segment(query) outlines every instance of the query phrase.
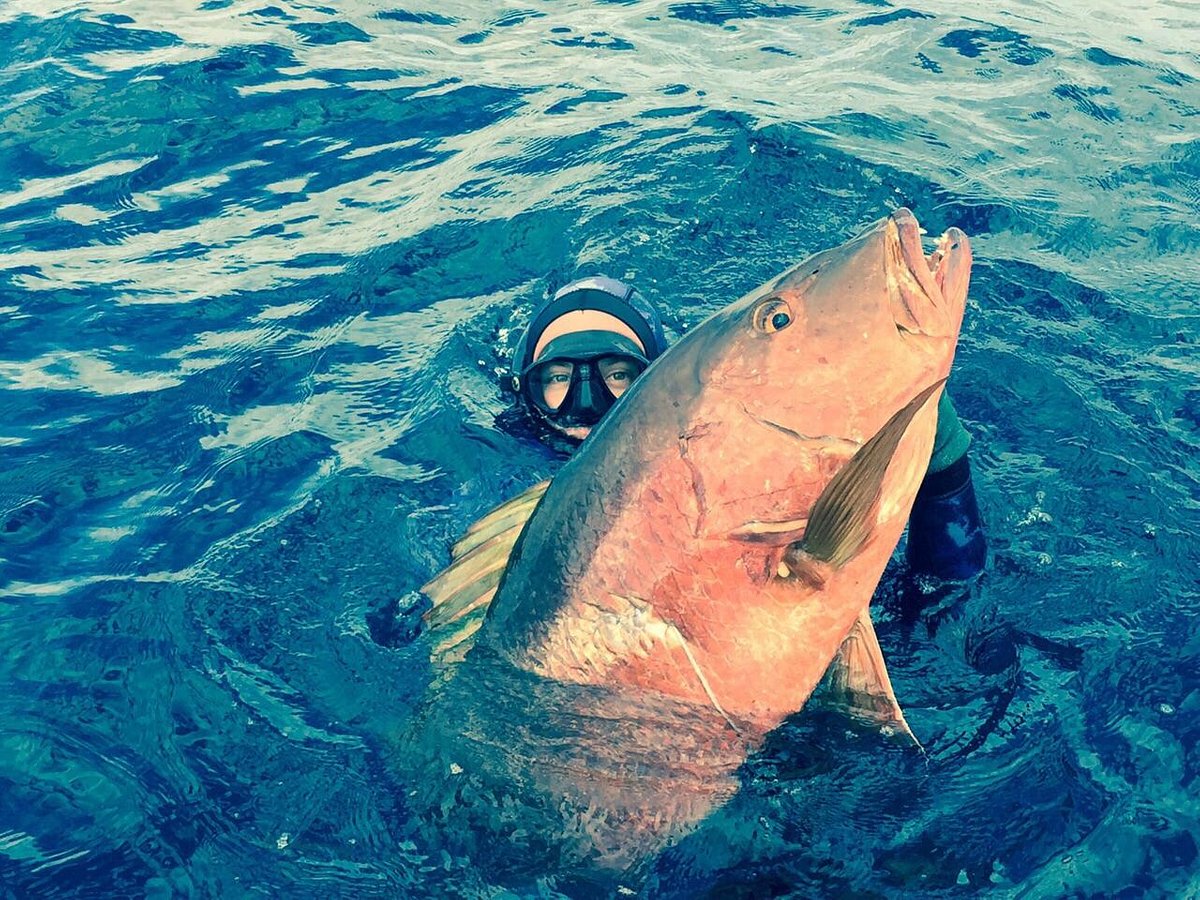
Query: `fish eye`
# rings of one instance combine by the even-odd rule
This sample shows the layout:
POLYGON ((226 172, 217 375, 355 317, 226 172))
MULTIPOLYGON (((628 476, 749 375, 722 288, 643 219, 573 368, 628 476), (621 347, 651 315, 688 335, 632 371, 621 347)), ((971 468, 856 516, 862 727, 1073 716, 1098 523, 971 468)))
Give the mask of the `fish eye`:
POLYGON ((756 330, 769 334, 782 330, 792 323, 793 319, 789 305, 779 297, 771 297, 759 303, 752 313, 752 321, 756 330))

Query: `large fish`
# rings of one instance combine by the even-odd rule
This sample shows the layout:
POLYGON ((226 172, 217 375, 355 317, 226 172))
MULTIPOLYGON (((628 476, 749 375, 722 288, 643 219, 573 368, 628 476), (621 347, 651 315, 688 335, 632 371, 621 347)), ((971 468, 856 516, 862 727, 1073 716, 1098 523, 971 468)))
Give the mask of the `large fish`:
POLYGON ((439 826, 466 852, 481 854, 480 835, 514 842, 511 858, 528 860, 536 845, 557 871, 624 873, 706 816, 737 789, 736 769, 777 725, 804 706, 828 669, 856 708, 904 730, 867 612, 871 596, 903 530, 932 449, 938 397, 948 376, 966 301, 972 255, 965 234, 951 228, 927 257, 914 214, 902 208, 841 246, 818 254, 712 315, 652 365, 547 487, 539 486, 477 525, 455 552, 455 563, 425 588, 435 603, 430 618, 441 675, 405 741, 405 757, 430 764, 411 797, 422 822, 439 826))

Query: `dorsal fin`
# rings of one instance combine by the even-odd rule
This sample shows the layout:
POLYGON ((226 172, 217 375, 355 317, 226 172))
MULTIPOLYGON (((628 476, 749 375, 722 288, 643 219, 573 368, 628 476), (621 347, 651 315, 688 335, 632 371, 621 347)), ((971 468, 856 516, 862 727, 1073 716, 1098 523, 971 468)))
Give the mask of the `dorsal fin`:
POLYGON ((516 496, 501 504, 472 524, 452 549, 452 561, 456 561, 484 542, 499 534, 508 532, 514 524, 523 526, 544 494, 550 482, 546 480, 534 485, 516 496))
POLYGON ((421 588, 433 604, 423 617, 433 640, 431 658, 436 662, 448 662, 460 658, 473 645, 471 639, 482 622, 518 537, 550 483, 545 480, 502 504, 471 525, 464 536, 453 546, 451 563, 421 588))
POLYGON ((870 535, 874 513, 882 491, 883 479, 901 439, 915 415, 946 379, 941 379, 921 392, 891 418, 837 473, 812 506, 803 540, 795 549, 801 554, 836 567, 843 565, 856 554, 870 535))

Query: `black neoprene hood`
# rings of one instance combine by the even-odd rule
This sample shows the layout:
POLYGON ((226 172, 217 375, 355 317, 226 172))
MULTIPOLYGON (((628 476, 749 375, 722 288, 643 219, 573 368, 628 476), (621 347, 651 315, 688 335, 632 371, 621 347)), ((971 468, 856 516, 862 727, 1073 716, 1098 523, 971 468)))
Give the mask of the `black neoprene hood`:
POLYGON ((645 358, 649 361, 657 357, 667 347, 660 316, 655 308, 634 289, 612 278, 597 276, 573 281, 559 290, 537 309, 514 351, 511 373, 516 381, 533 362, 533 354, 539 339, 549 324, 566 313, 582 310, 596 310, 613 316, 629 326, 645 349, 645 358))

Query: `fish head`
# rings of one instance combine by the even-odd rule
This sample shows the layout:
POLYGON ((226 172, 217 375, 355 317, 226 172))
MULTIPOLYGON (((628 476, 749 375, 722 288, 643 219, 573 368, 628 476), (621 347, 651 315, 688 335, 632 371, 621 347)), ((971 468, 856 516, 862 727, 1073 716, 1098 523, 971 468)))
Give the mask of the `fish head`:
POLYGON ((901 408, 920 390, 948 374, 964 312, 971 265, 971 249, 965 234, 954 227, 941 236, 933 252, 926 256, 917 219, 908 209, 898 209, 844 244, 815 255, 758 288, 706 321, 693 349, 702 390, 719 406, 740 406, 753 417, 808 435, 816 428, 842 425, 842 437, 863 441, 894 411, 901 408))

